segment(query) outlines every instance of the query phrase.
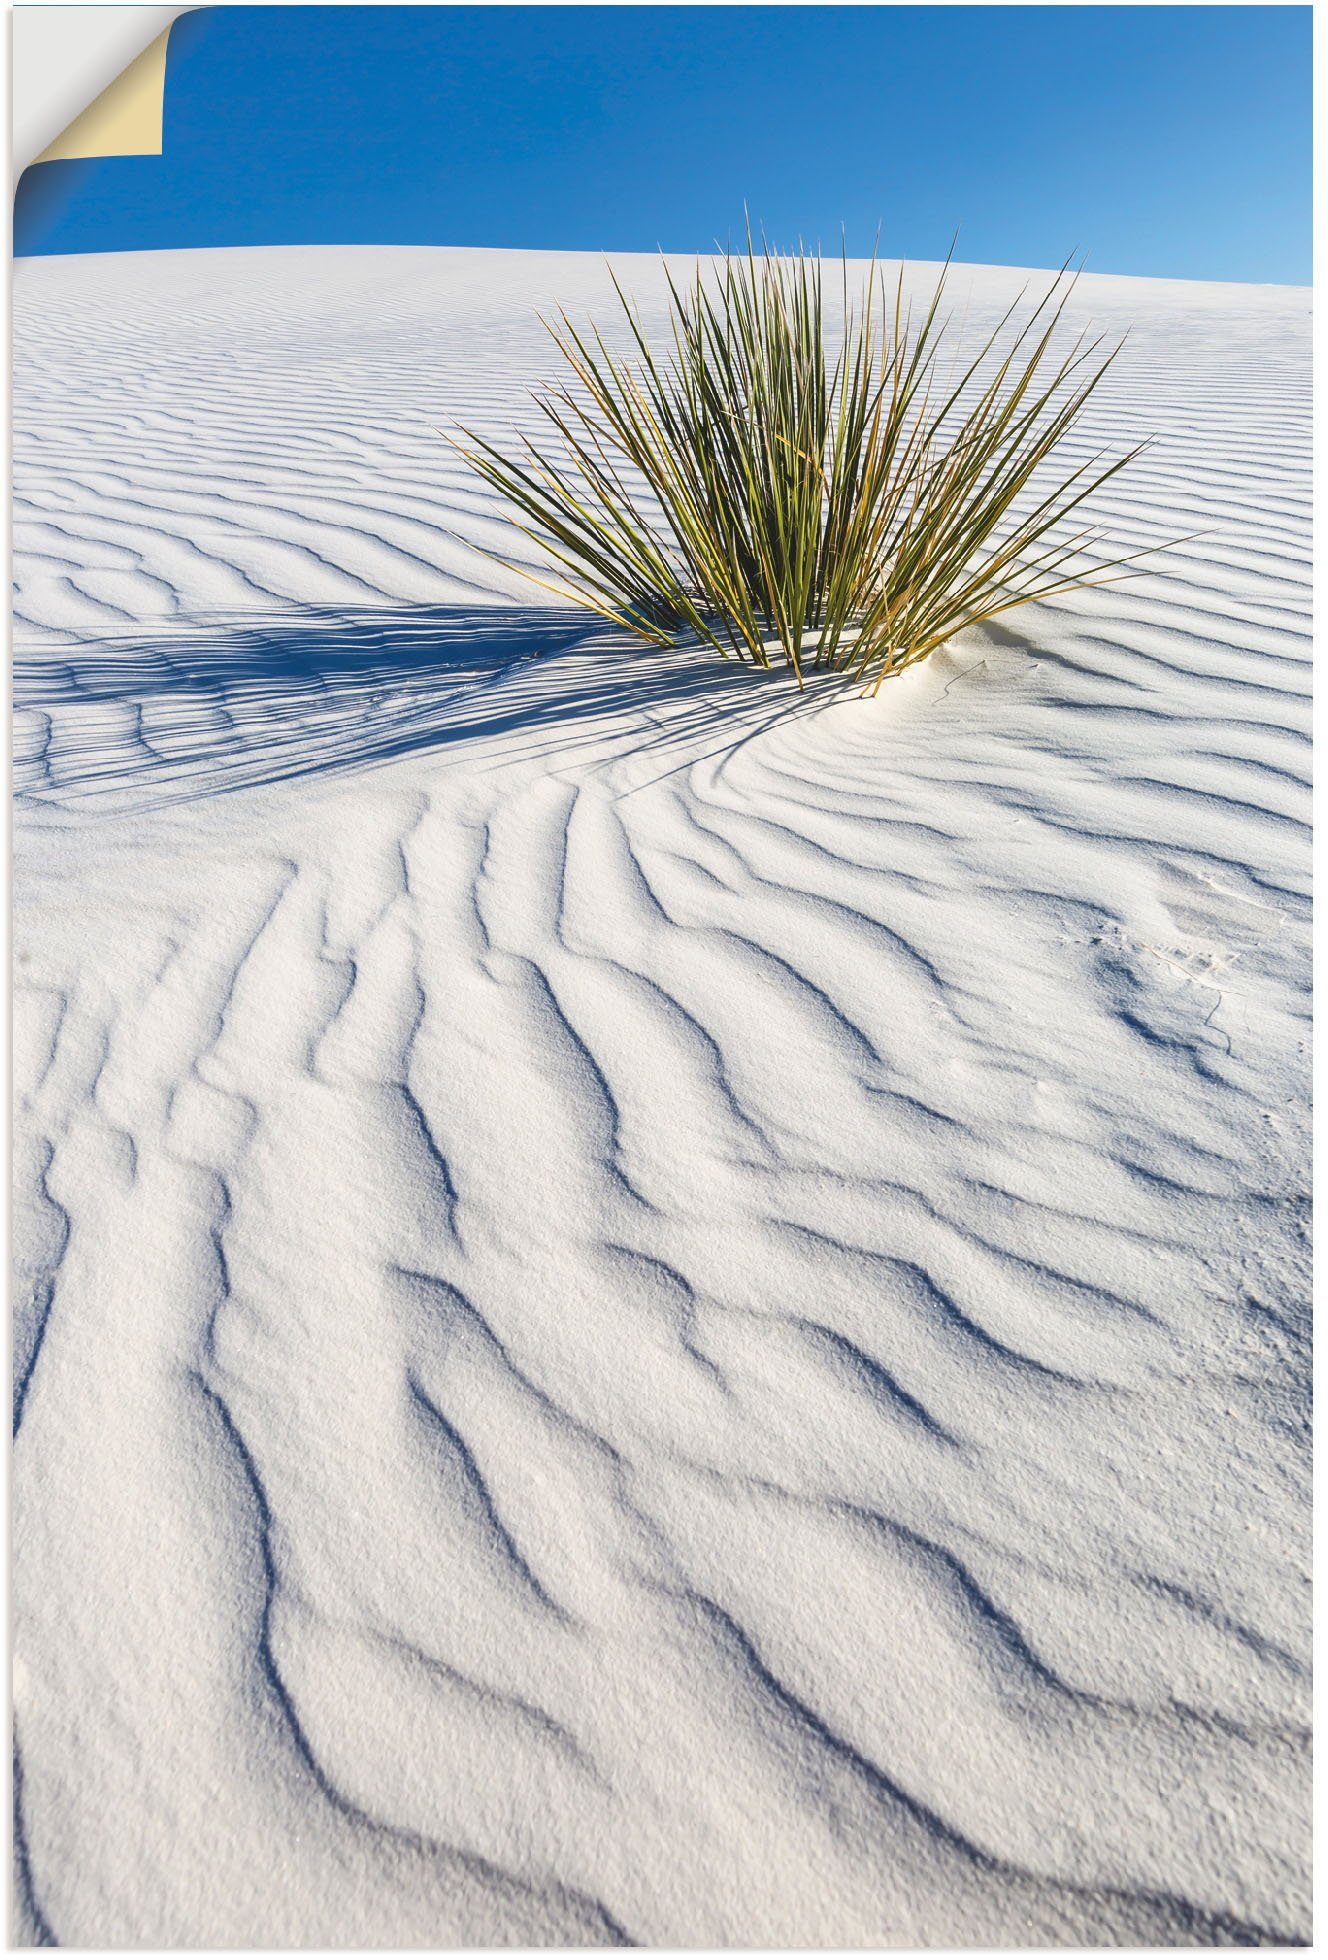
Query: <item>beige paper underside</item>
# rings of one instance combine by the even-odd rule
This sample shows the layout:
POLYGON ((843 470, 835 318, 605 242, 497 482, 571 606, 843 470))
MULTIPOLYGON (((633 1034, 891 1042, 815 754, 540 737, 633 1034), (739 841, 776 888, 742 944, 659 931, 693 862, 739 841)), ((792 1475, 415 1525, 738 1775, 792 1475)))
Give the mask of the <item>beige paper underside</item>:
POLYGON ((162 147, 163 111, 168 27, 34 160, 38 162, 80 158, 161 154, 162 147))

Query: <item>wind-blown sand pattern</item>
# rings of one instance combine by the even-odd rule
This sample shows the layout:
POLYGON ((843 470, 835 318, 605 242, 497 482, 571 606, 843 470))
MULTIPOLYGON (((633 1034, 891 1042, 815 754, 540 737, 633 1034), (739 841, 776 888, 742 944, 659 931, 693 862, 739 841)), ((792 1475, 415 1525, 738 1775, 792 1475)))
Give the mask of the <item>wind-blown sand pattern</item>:
MULTIPOLYGON (((434 429, 529 427, 526 384, 550 365, 534 305, 610 312, 604 267, 590 256, 286 248, 26 261, 17 274, 16 1346, 14 1496, 18 1938, 86 1945, 1236 1943, 1308 1940, 1308 1289, 1306 1268, 1308 300, 1304 291, 1087 277, 1075 309, 1134 334, 1080 442, 1160 440, 1097 504, 1125 548, 1201 532, 1136 581, 1011 614, 864 703, 686 654, 646 654, 491 564, 506 525, 434 429)), ((978 334, 1023 275, 961 267, 954 294, 978 334)), ((658 271, 623 261, 651 320, 663 317, 658 271)))

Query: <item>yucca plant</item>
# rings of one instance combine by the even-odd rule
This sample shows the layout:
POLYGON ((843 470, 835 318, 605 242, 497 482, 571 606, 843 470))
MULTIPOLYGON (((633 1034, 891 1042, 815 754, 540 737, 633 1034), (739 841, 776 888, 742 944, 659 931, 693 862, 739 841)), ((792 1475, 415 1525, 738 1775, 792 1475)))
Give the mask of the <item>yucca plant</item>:
POLYGON ((967 626, 1031 601, 1114 576, 1127 559, 1093 557, 1094 532, 1076 521, 1081 504, 1139 451, 1056 470, 1052 461, 1118 352, 1085 335, 1057 351, 1074 278, 1065 267, 1021 321, 1022 295, 966 361, 951 361, 943 305, 949 260, 917 319, 904 303, 902 267, 891 294, 873 257, 860 304, 851 304, 849 260, 841 255, 843 333, 827 348, 820 258, 757 247, 748 233, 745 251, 727 253, 680 286, 668 265, 669 343, 654 347, 616 277, 612 281, 628 328, 627 354, 613 353, 598 329, 545 321, 570 378, 535 397, 551 440, 526 442, 519 458, 467 430, 456 448, 511 505, 516 523, 561 575, 551 589, 662 645, 689 633, 717 650, 767 668, 781 654, 801 686, 807 668, 831 668, 872 691, 967 626))

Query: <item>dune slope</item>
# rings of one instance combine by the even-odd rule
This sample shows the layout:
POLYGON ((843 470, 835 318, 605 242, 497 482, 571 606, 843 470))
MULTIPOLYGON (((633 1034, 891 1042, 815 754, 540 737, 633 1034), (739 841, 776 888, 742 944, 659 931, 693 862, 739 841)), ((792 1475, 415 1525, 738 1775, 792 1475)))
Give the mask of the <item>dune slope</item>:
MULTIPOLYGON (((314 248, 26 261, 17 274, 14 1536, 18 1940, 86 1945, 517 1945, 1228 1944, 1309 1938, 1307 1085, 1308 301, 1302 291, 1086 278, 1075 307, 1133 336, 1081 442, 1160 440, 1101 502, 1127 548, 1200 532, 1135 582, 1032 608, 964 638, 869 704, 679 654, 644 654, 492 564, 502 519, 435 430, 527 426, 526 382, 548 366, 533 307, 605 308, 604 267, 577 255, 314 248)), ((961 267, 955 289, 977 334, 1025 275, 961 267)), ((662 315, 658 272, 622 261, 649 317, 662 315)))

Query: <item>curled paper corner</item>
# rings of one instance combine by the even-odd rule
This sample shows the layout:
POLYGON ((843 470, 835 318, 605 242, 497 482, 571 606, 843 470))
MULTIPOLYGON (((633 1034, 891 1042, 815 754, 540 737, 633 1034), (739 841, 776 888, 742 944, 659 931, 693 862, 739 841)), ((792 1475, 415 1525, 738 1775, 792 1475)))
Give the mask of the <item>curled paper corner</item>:
POLYGON ((168 27, 105 88, 34 161, 41 162, 110 156, 161 154, 168 27))
POLYGON ((16 178, 32 163, 104 157, 161 155, 163 145, 163 112, 168 38, 175 21, 195 8, 153 6, 59 6, 30 4, 13 9, 13 164, 16 178))

